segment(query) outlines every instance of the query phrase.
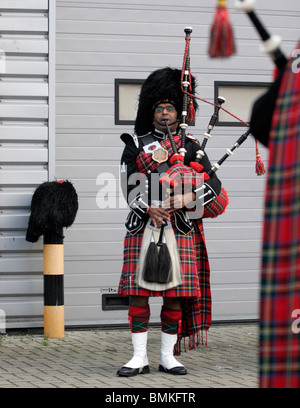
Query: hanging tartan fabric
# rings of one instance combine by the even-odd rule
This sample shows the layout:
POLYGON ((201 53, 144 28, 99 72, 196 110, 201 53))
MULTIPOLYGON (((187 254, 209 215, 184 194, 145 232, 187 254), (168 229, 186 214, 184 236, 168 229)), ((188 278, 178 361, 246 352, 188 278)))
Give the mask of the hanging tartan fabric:
POLYGON ((296 323, 300 313, 300 144, 300 73, 293 72, 292 59, 287 65, 281 83, 280 89, 275 108, 269 142, 269 171, 266 191, 261 286, 260 329, 260 388, 300 388, 300 333, 296 323))

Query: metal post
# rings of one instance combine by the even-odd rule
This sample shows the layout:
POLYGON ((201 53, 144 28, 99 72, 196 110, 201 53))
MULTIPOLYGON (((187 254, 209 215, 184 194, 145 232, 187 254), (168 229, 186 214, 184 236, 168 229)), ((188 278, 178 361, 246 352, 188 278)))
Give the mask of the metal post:
POLYGON ((48 233, 44 235, 43 258, 44 293, 44 336, 51 338, 64 338, 64 256, 63 233, 63 229, 58 233, 48 233))

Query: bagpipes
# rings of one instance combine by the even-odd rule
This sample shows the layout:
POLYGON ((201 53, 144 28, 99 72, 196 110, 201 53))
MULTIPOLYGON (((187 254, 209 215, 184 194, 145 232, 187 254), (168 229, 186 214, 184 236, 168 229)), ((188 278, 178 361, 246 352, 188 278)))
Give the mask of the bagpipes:
MULTIPOLYGON (((202 192, 203 206, 208 206, 210 202, 216 201, 218 197, 211 192, 207 183, 203 182, 211 177, 232 154, 238 148, 245 142, 250 134, 249 124, 222 107, 226 99, 218 96, 217 105, 194 95, 190 91, 191 80, 190 63, 190 43, 192 27, 185 28, 186 42, 181 80, 183 95, 183 102, 182 121, 180 125, 181 133, 181 146, 177 153, 175 142, 166 122, 168 134, 174 155, 170 158, 171 166, 166 173, 160 180, 161 184, 168 190, 170 195, 174 194, 175 188, 181 183, 190 188, 196 193, 202 192), (229 150, 213 165, 209 171, 204 173, 200 162, 205 153, 204 152, 207 142, 216 123, 218 115, 221 109, 226 113, 243 123, 247 128, 246 132, 242 134, 229 150), (194 98, 214 106, 214 112, 210 120, 207 130, 204 134, 204 139, 196 155, 196 159, 188 166, 184 165, 186 133, 189 121, 194 121, 193 99, 194 98), (200 180, 199 174, 204 177, 200 180), (186 183, 186 174, 188 182, 186 183)), ((159 282, 169 284, 172 280, 172 260, 167 251, 167 241, 164 237, 166 226, 163 222, 156 243, 152 241, 144 257, 143 274, 144 279, 154 283, 159 282), (163 258, 164 277, 158 275, 163 272, 161 267, 158 273, 158 267, 163 258), (152 271, 147 270, 147 259, 152 265, 152 271)), ((218 7, 211 31, 212 37, 208 53, 212 57, 222 57, 232 55, 235 51, 233 32, 229 24, 229 15, 226 9, 226 0, 218 0, 218 7)), ((280 39, 276 36, 271 36, 264 27, 253 9, 255 0, 236 0, 236 6, 247 13, 260 35, 264 43, 264 49, 271 57, 278 69, 282 69, 288 61, 280 49, 280 39)), ((261 175, 265 173, 265 168, 259 153, 256 140, 256 175, 261 175)), ((178 279, 178 269, 174 278, 178 279)), ((224 193, 222 188, 219 198, 224 193)), ((159 290, 160 284, 156 289, 159 290)))
MULTIPOLYGON (((220 58, 229 57, 237 52, 232 28, 230 23, 228 10, 226 8, 226 0, 218 0, 217 8, 210 31, 210 40, 208 49, 208 53, 211 58, 220 58)), ((242 10, 246 13, 256 29, 263 42, 262 50, 270 56, 276 67, 280 71, 285 67, 288 60, 281 49, 281 39, 279 36, 270 34, 261 21, 254 9, 255 0, 236 0, 235 5, 238 10, 242 10)), ((250 133, 250 129, 248 129, 235 143, 231 149, 227 149, 227 153, 217 162, 213 165, 210 171, 206 174, 210 176, 219 169, 226 159, 232 155, 234 150, 240 146, 248 137, 250 133)), ((258 149, 257 140, 255 140, 256 146, 256 171, 257 175, 261 175, 265 173, 265 169, 258 149)), ((196 162, 191 164, 196 170, 203 155, 202 147, 197 154, 196 162)), ((222 109, 227 113, 242 122, 249 127, 248 124, 220 106, 221 101, 218 100, 219 106, 215 105, 215 109, 222 109)), ((205 147, 207 140, 206 138, 201 145, 205 147)), ((203 99, 197 98, 207 103, 211 103, 203 99)), ((202 189, 206 186, 201 186, 202 189)))
MULTIPOLYGON (((270 56, 275 65, 276 69, 274 73, 275 78, 278 76, 279 72, 283 70, 286 65, 288 60, 281 49, 281 39, 279 36, 270 34, 255 11, 254 7, 256 0, 235 0, 235 5, 237 9, 245 12, 251 21, 258 33, 263 43, 261 49, 270 56)), ((235 46, 231 46, 227 45, 230 43, 234 44, 233 30, 230 25, 229 14, 226 8, 226 0, 218 0, 217 10, 212 24, 210 41, 208 49, 208 54, 213 58, 222 57, 229 57, 235 53, 235 46)), ((255 138, 256 148, 256 173, 260 175, 265 173, 265 169, 258 150, 257 140, 255 138)))
POLYGON ((281 43, 281 38, 276 35, 271 35, 261 22, 257 14, 254 10, 254 5, 257 0, 236 0, 236 8, 245 12, 246 12, 249 18, 252 22, 263 42, 263 50, 268 53, 271 58, 274 62, 277 68, 281 70, 287 63, 287 59, 280 47, 281 43))
MULTIPOLYGON (((190 38, 192 31, 192 27, 185 27, 186 43, 182 70, 181 81, 183 96, 183 100, 180 127, 181 133, 180 137, 181 143, 178 150, 173 136, 171 132, 167 120, 164 124, 168 132, 168 137, 172 151, 172 155, 170 159, 171 165, 165 173, 160 179, 160 184, 164 187, 165 197, 166 198, 178 193, 182 194, 188 192, 198 191, 203 184, 202 165, 194 165, 187 166, 184 162, 186 151, 185 147, 186 133, 189 123, 194 121, 193 98, 188 94, 191 89, 192 77, 190 71, 190 38)), ((144 235, 139 267, 139 285, 154 290, 161 290, 163 284, 165 289, 174 286, 180 283, 180 265, 174 233, 170 223, 162 222, 160 228, 156 230, 149 219, 144 235)), ((213 114, 210 120, 207 130, 204 134, 204 140, 200 148, 199 155, 199 162, 204 155, 204 149, 211 132, 215 125, 221 105, 225 102, 225 98, 219 97, 219 106, 216 106, 213 114)), ((184 219, 183 225, 187 227, 186 233, 193 229, 193 224, 186 215, 183 210, 179 209, 174 212, 175 221, 177 226, 184 219)), ((206 190, 200 202, 203 207, 213 200, 218 198, 216 196, 206 183, 204 183, 206 190)), ((201 207, 199 217, 204 213, 201 207)), ((222 190, 222 199, 226 196, 222 190)), ((225 198, 225 207, 228 203, 225 198)))
MULTIPOLYGON (((210 32, 210 40, 208 49, 208 53, 211 58, 222 58, 232 56, 236 51, 235 42, 233 34, 233 30, 230 23, 229 13, 226 7, 226 0, 218 0, 216 12, 212 24, 210 32)), ((287 59, 281 49, 281 38, 276 35, 271 35, 265 27, 254 9, 255 0, 235 0, 235 5, 237 9, 245 12, 253 24, 263 42, 262 50, 268 54, 276 66, 277 70, 282 70, 287 63, 287 59)), ((265 169, 258 149, 257 140, 255 140, 256 146, 256 171, 257 175, 261 175, 265 173, 265 169)), ((245 141, 250 132, 248 130, 236 143, 234 146, 238 146, 245 141)), ((222 107, 220 108, 224 111, 249 127, 249 124, 234 115, 222 107)), ((226 151, 231 153, 226 154, 220 161, 222 164, 232 153, 233 149, 226 151)), ((211 171, 212 172, 218 170, 218 162, 211 171)), ((196 161, 200 161, 201 156, 199 150, 199 156, 196 161)), ((198 98, 204 102, 211 103, 203 99, 198 98)))
MULTIPOLYGON (((178 175, 184 176, 191 175, 191 178, 187 177, 187 182, 183 181, 185 185, 189 184, 194 191, 206 190, 201 198, 211 194, 206 183, 201 182, 197 174, 202 174, 203 168, 200 163, 205 154, 204 151, 209 138, 218 118, 218 114, 221 109, 245 124, 248 128, 249 125, 225 109, 221 106, 227 101, 222 96, 218 96, 217 104, 213 104, 203 99, 196 96, 189 92, 191 83, 190 60, 190 43, 192 27, 185 27, 186 38, 185 39, 186 43, 183 62, 182 73, 183 106, 182 117, 182 121, 180 125, 181 133, 181 147, 177 152, 174 140, 166 121, 166 125, 173 152, 174 153, 170 160, 172 165, 166 173, 166 175, 161 178, 161 182, 165 187, 169 186, 174 189, 178 184, 178 175), (196 160, 190 163, 190 167, 183 165, 185 152, 184 146, 188 124, 187 122, 192 119, 194 122, 194 117, 187 110, 188 105, 192 106, 192 99, 195 98, 207 103, 214 105, 214 112, 210 119, 207 131, 203 134, 204 138, 199 150, 196 153, 196 160)), ((232 149, 227 149, 227 153, 217 162, 213 166, 209 171, 203 174, 204 180, 207 180, 213 173, 217 171, 227 158, 232 155, 235 149, 245 142, 250 133, 250 128, 234 143, 232 149)), ((256 171, 257 175, 261 175, 265 173, 264 166, 259 153, 257 145, 256 146, 256 171)), ((205 199, 202 206, 207 205, 208 201, 205 199)), ((216 198, 213 194, 210 201, 216 198)))

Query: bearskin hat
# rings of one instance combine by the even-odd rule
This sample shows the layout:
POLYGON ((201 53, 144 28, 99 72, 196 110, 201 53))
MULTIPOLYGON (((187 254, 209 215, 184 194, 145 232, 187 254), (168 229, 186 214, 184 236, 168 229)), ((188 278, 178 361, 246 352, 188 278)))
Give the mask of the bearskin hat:
POLYGON ((28 227, 26 235, 26 240, 33 243, 38 241, 39 237, 48 233, 58 233, 63 227, 67 228, 73 224, 78 210, 78 197, 75 189, 70 181, 66 180, 67 181, 52 181, 42 183, 35 191, 32 197, 31 206, 31 213, 29 218, 28 227))
MULTIPOLYGON (((182 71, 176 68, 166 67, 157 70, 151 73, 148 78, 144 82, 140 92, 138 109, 135 124, 135 132, 138 136, 143 135, 153 130, 153 122, 154 106, 160 102, 170 102, 175 106, 179 116, 181 116, 183 104, 183 93, 181 85, 181 79, 182 71)), ((192 77, 192 89, 188 92, 195 95, 196 82, 194 77, 192 77)), ((194 111, 196 111, 198 107, 197 101, 193 98, 194 111)))

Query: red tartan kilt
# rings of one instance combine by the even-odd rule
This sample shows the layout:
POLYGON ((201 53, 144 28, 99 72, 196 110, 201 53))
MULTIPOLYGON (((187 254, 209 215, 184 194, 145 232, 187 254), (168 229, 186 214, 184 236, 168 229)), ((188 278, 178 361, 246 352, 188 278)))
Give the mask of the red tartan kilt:
MULTIPOLYGON (((124 259, 122 272, 119 287, 119 294, 126 296, 169 297, 186 297, 199 298, 201 294, 199 279, 199 275, 200 271, 204 272, 209 270, 207 255, 205 245, 203 241, 202 234, 194 231, 186 235, 182 234, 174 229, 179 255, 181 262, 181 273, 182 283, 176 287, 163 291, 152 291, 139 287, 136 283, 136 272, 139 260, 139 256, 143 237, 143 230, 137 234, 133 236, 127 233, 124 242, 124 259)), ((202 230, 202 225, 199 226, 202 230)))

